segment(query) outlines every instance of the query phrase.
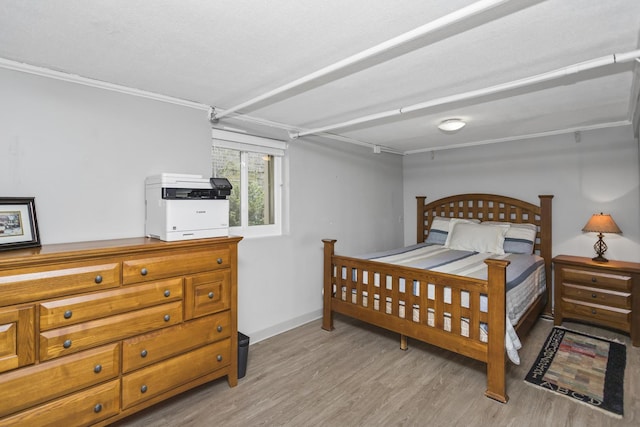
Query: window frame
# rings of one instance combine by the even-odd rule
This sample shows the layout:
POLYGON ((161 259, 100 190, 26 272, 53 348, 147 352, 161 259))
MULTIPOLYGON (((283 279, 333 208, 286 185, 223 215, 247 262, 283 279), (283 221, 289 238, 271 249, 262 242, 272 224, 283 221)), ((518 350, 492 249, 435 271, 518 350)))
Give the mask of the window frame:
POLYGON ((287 142, 247 134, 227 131, 212 128, 212 150, 218 147, 240 151, 240 180, 241 184, 240 193, 240 226, 229 226, 229 233, 246 237, 259 237, 278 236, 282 235, 285 228, 284 224, 286 201, 285 187, 284 183, 287 151, 287 142), (248 166, 247 157, 249 152, 271 155, 274 163, 273 168, 274 224, 258 225, 248 225, 248 219, 249 204, 248 199, 248 166))

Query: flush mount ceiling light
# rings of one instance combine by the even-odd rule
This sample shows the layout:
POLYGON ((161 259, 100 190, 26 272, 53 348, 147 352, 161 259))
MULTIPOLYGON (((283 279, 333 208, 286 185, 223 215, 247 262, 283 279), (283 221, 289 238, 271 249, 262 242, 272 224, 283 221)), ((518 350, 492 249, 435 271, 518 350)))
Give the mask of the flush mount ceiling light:
POLYGON ((444 132, 455 132, 463 128, 467 123, 461 119, 453 118, 455 119, 447 119, 442 121, 438 126, 439 129, 444 132))

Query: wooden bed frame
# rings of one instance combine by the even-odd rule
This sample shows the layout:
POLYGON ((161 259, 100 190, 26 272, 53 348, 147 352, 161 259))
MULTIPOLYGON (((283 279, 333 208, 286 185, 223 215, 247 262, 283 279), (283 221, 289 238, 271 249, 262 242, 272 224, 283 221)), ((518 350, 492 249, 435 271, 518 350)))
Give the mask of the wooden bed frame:
MULTIPOLYGON (((507 402, 505 370, 506 366, 505 337, 506 324, 506 271, 509 261, 493 259, 485 260, 488 267, 487 280, 482 280, 336 255, 333 250, 336 240, 324 239, 324 303, 322 329, 333 330, 333 313, 340 313, 400 334, 401 348, 407 349, 407 336, 483 362, 487 364, 487 389, 484 395, 503 403, 507 402), (381 286, 374 288, 370 280, 362 278, 374 274, 379 274, 381 286), (489 312, 480 311, 480 295, 487 295, 489 312), (488 324, 488 339, 482 341, 480 337, 480 323, 488 324), (428 299, 426 289, 427 284, 435 286, 435 299, 428 299), (469 295, 469 307, 460 307, 461 293, 469 295), (420 285, 419 295, 414 295, 409 284, 416 280, 420 285), (463 317, 469 324, 467 336, 463 335, 460 327, 463 317), (451 288, 451 302, 446 304, 443 296, 445 288, 451 288), (419 305, 421 313, 416 320, 412 314, 414 303, 419 305), (426 308, 433 312, 431 325, 426 320, 426 308), (401 278, 406 283, 405 292, 401 292, 401 278), (379 295, 379 301, 375 303, 373 294, 379 295)), ((426 204, 423 196, 417 197, 417 242, 425 242, 434 216, 536 224, 538 228, 534 251, 544 258, 547 289, 528 310, 515 328, 520 337, 526 334, 541 314, 551 315, 551 203, 553 195, 540 195, 540 206, 509 197, 486 194, 463 194, 448 197, 426 204)))

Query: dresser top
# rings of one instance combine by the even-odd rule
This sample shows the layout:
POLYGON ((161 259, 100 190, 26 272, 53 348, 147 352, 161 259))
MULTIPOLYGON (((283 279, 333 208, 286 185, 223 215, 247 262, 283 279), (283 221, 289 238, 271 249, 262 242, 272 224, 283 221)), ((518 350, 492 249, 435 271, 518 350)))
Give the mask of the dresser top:
POLYGON ((188 248, 208 246, 213 244, 238 243, 243 237, 235 236, 229 237, 222 237, 168 242, 153 238, 142 237, 55 244, 38 247, 12 250, 0 252, 0 270, 8 268, 15 268, 21 265, 41 262, 71 260, 93 256, 107 256, 115 254, 132 254, 157 250, 188 248))
POLYGON ((560 263, 564 265, 571 265, 579 267, 586 267, 604 270, 621 271, 636 273, 640 273, 640 263, 610 260, 607 262, 597 262, 588 257, 584 257, 564 255, 559 255, 553 258, 553 263, 560 263))

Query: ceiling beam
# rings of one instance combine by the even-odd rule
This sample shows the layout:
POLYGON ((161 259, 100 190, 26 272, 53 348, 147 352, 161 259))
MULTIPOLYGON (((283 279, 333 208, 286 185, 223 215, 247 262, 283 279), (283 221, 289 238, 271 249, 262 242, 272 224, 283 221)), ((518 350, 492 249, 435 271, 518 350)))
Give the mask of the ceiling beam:
POLYGON ((626 120, 625 121, 611 122, 579 127, 553 130, 549 131, 527 134, 518 135, 501 138, 463 143, 432 147, 421 149, 409 150, 402 153, 408 155, 441 151, 446 150, 488 145, 499 143, 512 142, 531 139, 555 136, 579 132, 625 126, 629 126, 631 122, 626 120))
POLYGON ((34 75, 95 88, 106 90, 149 99, 206 111, 210 111, 210 106, 200 103, 151 92, 85 77, 77 75, 14 61, 0 57, 0 68, 34 75))
POLYGON ((521 79, 463 93, 438 98, 398 109, 390 110, 353 119, 344 122, 326 125, 291 135, 294 139, 299 137, 342 129, 405 114, 413 113, 435 107, 501 93, 563 78, 586 71, 615 64, 633 61, 640 56, 640 49, 628 52, 605 56, 521 79))
MULTIPOLYGON (((346 58, 284 85, 232 107, 214 113, 212 119, 217 120, 221 119, 228 115, 264 102, 271 99, 279 99, 281 95, 314 82, 322 81, 322 85, 337 78, 335 75, 341 72, 340 77, 356 72, 354 70, 345 74, 346 70, 375 57, 379 57, 384 54, 398 49, 426 36, 449 26, 462 22, 510 1, 511 0, 481 0, 437 19, 431 22, 346 58), (326 78, 333 75, 333 79, 326 78)), ((425 45, 413 47, 412 51, 425 45)), ((385 58, 377 62, 384 62, 385 58)))

